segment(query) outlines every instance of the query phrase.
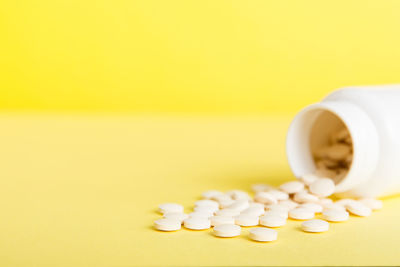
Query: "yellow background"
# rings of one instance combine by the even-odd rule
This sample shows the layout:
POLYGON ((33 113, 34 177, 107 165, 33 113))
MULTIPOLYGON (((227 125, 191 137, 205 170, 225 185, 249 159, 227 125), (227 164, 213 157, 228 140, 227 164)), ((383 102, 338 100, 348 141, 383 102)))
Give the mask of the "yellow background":
POLYGON ((243 113, 294 112, 308 103, 316 101, 333 89, 346 85, 398 83, 400 55, 400 1, 394 0, 373 1, 355 0, 322 1, 318 0, 290 1, 233 1, 217 0, 203 1, 145 0, 141 1, 63 0, 12 1, 2 0, 0 4, 0 109, 76 110, 104 110, 142 112, 243 113))
POLYGON ((287 128, 294 113, 305 105, 319 100, 333 89, 347 85, 399 83, 400 60, 400 1, 368 1, 360 0, 312 1, 243 1, 172 1, 28 0, 22 1, 0 0, 0 237, 0 266, 120 266, 311 265, 399 265, 400 215, 400 198, 384 199, 384 209, 365 219, 352 217, 349 222, 331 225, 331 231, 320 236, 299 231, 299 222, 289 220, 287 226, 280 229, 278 242, 262 244, 248 240, 246 228, 241 237, 227 240, 213 237, 210 230, 198 232, 183 230, 173 233, 160 233, 151 228, 154 220, 160 217, 155 211, 158 204, 171 201, 182 203, 189 213, 192 204, 204 190, 250 189, 251 184, 263 182, 276 185, 293 178, 285 158, 284 141, 287 128))

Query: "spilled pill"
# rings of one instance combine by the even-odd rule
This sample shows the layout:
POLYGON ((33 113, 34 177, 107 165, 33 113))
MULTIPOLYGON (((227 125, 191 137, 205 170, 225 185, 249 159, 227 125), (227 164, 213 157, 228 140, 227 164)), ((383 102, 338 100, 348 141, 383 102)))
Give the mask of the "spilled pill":
POLYGON ((231 224, 220 224, 222 225, 218 225, 213 228, 214 235, 218 237, 232 237, 239 236, 241 232, 241 227, 237 225, 231 224))
POLYGON ((159 219, 155 221, 154 222, 154 226, 157 230, 164 231, 175 231, 181 229, 181 221, 176 219, 166 218, 162 218, 164 219, 159 219))
POLYGON ((191 217, 184 220, 184 227, 193 230, 202 230, 207 229, 211 227, 211 223, 209 219, 208 218, 198 217, 191 217))
POLYGON ((269 242, 277 240, 278 234, 278 233, 276 230, 262 227, 256 227, 258 228, 253 228, 249 230, 249 238, 255 241, 264 242, 269 242))
POLYGON ((301 225, 302 230, 306 232, 311 232, 315 233, 328 231, 329 229, 329 223, 323 220, 317 219, 313 219, 315 220, 311 220, 303 222, 301 225))

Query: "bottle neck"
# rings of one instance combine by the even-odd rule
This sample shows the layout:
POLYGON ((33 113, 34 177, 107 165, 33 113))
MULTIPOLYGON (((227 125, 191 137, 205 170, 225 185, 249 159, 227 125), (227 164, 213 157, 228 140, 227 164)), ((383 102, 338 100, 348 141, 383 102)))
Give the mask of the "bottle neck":
POLYGON ((336 185, 336 192, 344 192, 353 189, 369 180, 372 176, 377 166, 379 154, 379 140, 376 128, 369 117, 362 109, 351 103, 339 101, 325 101, 311 105, 305 108, 296 115, 289 128, 286 141, 286 151, 289 164, 295 176, 300 177, 306 174, 314 173, 316 169, 316 165, 311 150, 311 138, 319 138, 319 135, 327 134, 330 129, 330 122, 321 118, 322 114, 329 114, 342 122, 347 129, 352 139, 353 153, 353 158, 349 169, 347 173, 336 185), (319 127, 321 130, 311 136, 312 130, 319 127), (325 125, 316 125, 322 123, 325 125))

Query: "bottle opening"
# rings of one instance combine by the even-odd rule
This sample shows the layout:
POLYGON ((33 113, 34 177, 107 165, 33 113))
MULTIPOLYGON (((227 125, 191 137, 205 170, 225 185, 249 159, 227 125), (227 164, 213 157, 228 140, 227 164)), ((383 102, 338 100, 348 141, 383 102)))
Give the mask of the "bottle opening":
POLYGON ((353 162, 353 141, 349 130, 340 117, 330 110, 314 106, 303 110, 292 123, 289 130, 287 138, 287 154, 289 162, 296 177, 300 177, 304 175, 313 173, 318 176, 331 178, 337 185, 346 177, 350 170, 353 162))
POLYGON ((319 103, 313 104, 305 108, 296 115, 289 128, 286 141, 287 158, 290 166, 295 176, 300 178, 304 175, 316 173, 319 176, 323 176, 331 178, 335 182, 337 193, 348 192, 352 190, 352 194, 356 194, 355 189, 368 181, 375 171, 379 157, 379 137, 374 124, 363 110, 356 106, 347 102, 333 101, 326 101, 319 103))
POLYGON ((309 151, 313 160, 315 167, 314 173, 318 176, 331 178, 337 185, 339 183, 345 178, 349 171, 353 160, 353 142, 349 130, 341 119, 336 115, 330 111, 324 110, 319 110, 311 127, 309 138, 309 151))

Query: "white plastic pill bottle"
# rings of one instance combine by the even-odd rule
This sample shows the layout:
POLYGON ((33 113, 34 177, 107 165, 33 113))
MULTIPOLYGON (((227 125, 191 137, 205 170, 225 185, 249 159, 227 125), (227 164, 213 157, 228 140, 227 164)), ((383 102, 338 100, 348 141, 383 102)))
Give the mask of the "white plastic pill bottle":
MULTIPOLYGON (((339 177, 330 177, 336 182, 336 193, 343 197, 378 197, 396 194, 400 193, 400 85, 385 85, 383 86, 365 86, 344 88, 331 93, 320 102, 307 106, 296 115, 289 128, 286 141, 286 151, 289 164, 295 176, 299 178, 306 174, 315 173, 318 165, 315 156, 316 151, 329 145, 334 134, 344 130, 348 132, 352 152, 346 172, 339 177)), ((328 158, 327 165, 331 164, 328 158)))

